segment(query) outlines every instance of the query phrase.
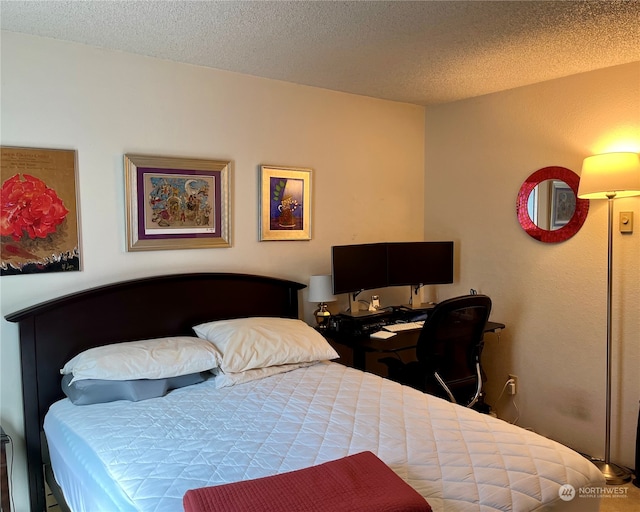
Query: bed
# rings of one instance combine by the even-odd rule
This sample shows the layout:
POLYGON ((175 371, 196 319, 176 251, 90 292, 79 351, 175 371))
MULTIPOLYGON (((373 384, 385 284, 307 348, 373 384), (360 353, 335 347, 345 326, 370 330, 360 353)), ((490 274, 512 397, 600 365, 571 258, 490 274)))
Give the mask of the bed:
POLYGON ((186 491, 215 488, 313 468, 369 451, 425 499, 434 511, 555 510, 599 510, 598 493, 580 493, 580 489, 605 486, 603 476, 592 463, 568 448, 536 434, 379 377, 332 362, 321 350, 315 357, 270 374, 271 366, 213 376, 150 399, 74 405, 62 392, 60 369, 82 351, 111 344, 167 337, 193 337, 195 325, 235 325, 233 321, 300 321, 298 294, 305 285, 282 279, 242 274, 200 273, 151 277, 103 286, 62 297, 6 316, 7 320, 19 323, 28 471, 31 511, 45 510, 45 477, 57 498, 72 510, 181 511, 186 491), (260 375, 247 378, 251 371, 260 375))

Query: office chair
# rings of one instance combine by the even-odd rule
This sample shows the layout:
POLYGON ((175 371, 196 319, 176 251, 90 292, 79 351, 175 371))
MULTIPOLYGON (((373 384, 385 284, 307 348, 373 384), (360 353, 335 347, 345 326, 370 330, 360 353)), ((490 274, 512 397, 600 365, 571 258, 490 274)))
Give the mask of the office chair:
POLYGON ((416 361, 405 363, 398 359, 390 357, 379 359, 389 368, 389 378, 394 380, 467 407, 477 406, 482 394, 483 379, 480 359, 483 343, 483 333, 490 314, 492 304, 490 297, 483 295, 468 295, 448 299, 438 304, 429 314, 421 330, 416 348, 416 361))

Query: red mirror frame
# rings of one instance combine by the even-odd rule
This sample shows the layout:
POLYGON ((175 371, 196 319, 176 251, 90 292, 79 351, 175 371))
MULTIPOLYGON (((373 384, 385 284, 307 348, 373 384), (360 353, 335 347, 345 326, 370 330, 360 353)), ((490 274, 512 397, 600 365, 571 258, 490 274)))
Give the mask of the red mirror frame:
POLYGON ((518 220, 523 229, 534 239, 547 243, 555 243, 565 241, 577 233, 584 223, 589 209, 589 200, 577 198, 580 177, 576 173, 565 167, 551 166, 540 169, 529 176, 520 188, 517 199, 517 214, 518 220), (547 230, 538 227, 529 216, 527 207, 529 195, 537 185, 546 180, 562 180, 570 187, 576 196, 576 207, 573 215, 567 224, 556 230, 547 230))

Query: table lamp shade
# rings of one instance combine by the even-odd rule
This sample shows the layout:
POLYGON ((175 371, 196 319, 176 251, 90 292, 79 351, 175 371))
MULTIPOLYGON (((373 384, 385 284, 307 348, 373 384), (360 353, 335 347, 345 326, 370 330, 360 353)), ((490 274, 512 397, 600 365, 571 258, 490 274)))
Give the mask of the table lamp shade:
POLYGON ((332 302, 336 300, 336 297, 333 292, 331 275, 314 275, 310 277, 309 288, 308 301, 321 303, 328 302, 332 302))
POLYGON ((640 154, 629 152, 618 152, 591 156, 586 158, 583 163, 578 190, 578 197, 584 199, 606 199, 610 197, 620 198, 640 195, 640 154))

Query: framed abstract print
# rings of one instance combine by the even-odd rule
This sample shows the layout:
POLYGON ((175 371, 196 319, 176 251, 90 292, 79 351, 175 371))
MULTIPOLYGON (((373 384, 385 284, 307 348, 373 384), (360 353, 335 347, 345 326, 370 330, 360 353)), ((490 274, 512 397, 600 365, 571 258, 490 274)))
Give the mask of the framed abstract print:
POLYGON ((260 169, 260 241, 281 240, 311 240, 311 169, 269 166, 263 165, 260 169))
POLYGON ((1 204, 0 225, 1 255, 0 274, 4 276, 80 270, 79 230, 76 191, 76 150, 29 148, 2 146, 0 158, 1 204))
POLYGON ((125 185, 127 216, 127 251, 180 249, 230 247, 230 162, 213 160, 128 154, 124 156, 125 168, 125 185))

